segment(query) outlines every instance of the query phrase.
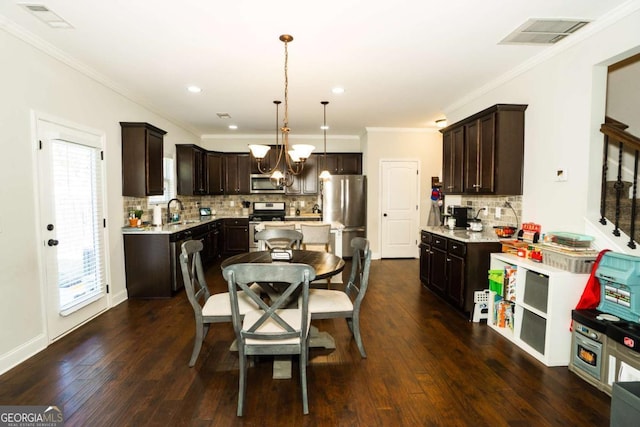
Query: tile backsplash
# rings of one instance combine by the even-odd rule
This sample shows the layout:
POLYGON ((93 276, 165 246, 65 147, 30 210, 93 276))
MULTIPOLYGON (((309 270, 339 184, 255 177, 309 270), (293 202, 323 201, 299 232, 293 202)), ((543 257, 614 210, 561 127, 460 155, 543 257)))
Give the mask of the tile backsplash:
MULTIPOLYGON (((222 196, 179 196, 178 199, 183 203, 183 209, 179 212, 183 220, 199 219, 199 207, 210 207, 217 217, 241 217, 245 216, 242 210, 242 201, 247 201, 251 203, 250 212, 253 202, 262 201, 270 202, 283 201, 286 203, 287 213, 291 203, 295 203, 295 205, 302 212, 311 212, 314 204, 318 203, 318 196, 294 196, 272 195, 226 195, 222 196)), ((142 221, 149 222, 152 220, 153 210, 153 205, 149 205, 146 198, 127 197, 123 197, 124 201, 123 224, 128 225, 129 214, 132 210, 139 209, 143 210, 142 221)), ((167 215, 166 208, 166 203, 162 203, 163 222, 167 215)), ((172 212, 176 212, 178 208, 174 202, 171 207, 172 212)))
POLYGON ((487 207, 488 211, 485 216, 485 212, 481 212, 478 218, 482 220, 484 227, 489 227, 507 225, 512 225, 519 228, 522 222, 522 196, 462 196, 462 201, 461 205, 473 208, 474 217, 480 208, 487 207), (500 217, 496 218, 496 208, 500 208, 500 217), (506 206, 505 202, 509 203, 511 207, 506 206))

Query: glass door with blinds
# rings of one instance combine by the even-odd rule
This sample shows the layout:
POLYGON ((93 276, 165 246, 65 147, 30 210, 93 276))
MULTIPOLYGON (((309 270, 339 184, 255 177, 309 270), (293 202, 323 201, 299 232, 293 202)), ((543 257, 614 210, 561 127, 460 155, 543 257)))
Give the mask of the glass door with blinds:
POLYGON ((94 133, 46 120, 38 119, 38 147, 41 232, 43 239, 43 257, 48 335, 52 342, 106 309, 108 304, 106 296, 105 239, 103 204, 103 184, 102 136, 94 133))

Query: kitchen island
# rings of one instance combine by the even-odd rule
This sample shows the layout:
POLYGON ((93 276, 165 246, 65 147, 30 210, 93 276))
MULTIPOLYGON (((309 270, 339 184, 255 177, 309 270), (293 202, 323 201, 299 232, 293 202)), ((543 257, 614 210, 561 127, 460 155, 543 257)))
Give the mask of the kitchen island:
MULTIPOLYGON (((334 221, 331 225, 330 231, 331 235, 331 252, 338 257, 342 257, 342 233, 344 226, 342 223, 334 221)), ((274 221, 262 222, 255 225, 255 231, 258 232, 264 230, 265 224, 276 225, 289 225, 293 224, 296 230, 300 231, 302 223, 309 223, 303 220, 301 221, 274 221)), ((330 279, 332 283, 343 283, 342 278, 342 272, 330 279)), ((261 242, 259 242, 258 250, 266 250, 261 242)), ((314 224, 320 224, 318 221, 318 223, 314 222, 314 224)))
POLYGON ((445 227, 431 226, 422 227, 420 249, 420 280, 426 287, 463 314, 470 317, 474 307, 474 291, 488 289, 488 272, 490 265, 490 253, 501 252, 501 242, 492 229, 476 232, 464 230, 451 230, 445 227))
MULTIPOLYGON (((223 246, 223 222, 226 218, 208 216, 198 219, 188 220, 157 226, 146 225, 141 227, 122 227, 124 246, 126 283, 128 298, 170 298, 183 287, 183 281, 179 258, 182 242, 191 239, 202 240, 204 245, 201 255, 202 261, 205 266, 211 265, 221 254, 223 246)), ((232 219, 246 222, 248 227, 248 220, 244 217, 232 219)), ((245 237, 243 243, 247 241, 249 237, 245 237)))

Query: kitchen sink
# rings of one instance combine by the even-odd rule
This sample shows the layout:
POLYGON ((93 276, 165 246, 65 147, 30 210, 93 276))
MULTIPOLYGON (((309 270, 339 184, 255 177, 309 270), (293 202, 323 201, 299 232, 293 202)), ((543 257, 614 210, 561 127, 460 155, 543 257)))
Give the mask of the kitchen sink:
POLYGON ((167 224, 170 226, 174 227, 187 225, 194 224, 198 224, 202 222, 199 220, 181 220, 183 221, 174 222, 167 224))

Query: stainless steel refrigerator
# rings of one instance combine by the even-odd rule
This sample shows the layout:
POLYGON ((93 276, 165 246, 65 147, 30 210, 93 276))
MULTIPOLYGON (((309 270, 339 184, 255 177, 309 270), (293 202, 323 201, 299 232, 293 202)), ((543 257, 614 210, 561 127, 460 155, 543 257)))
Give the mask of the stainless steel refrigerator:
POLYGON ((336 221, 342 223, 345 227, 343 231, 342 246, 342 251, 343 257, 352 257, 353 253, 350 243, 352 238, 357 237, 366 237, 367 184, 366 176, 362 175, 333 175, 329 180, 323 183, 322 200, 322 213, 324 222, 331 222, 336 221))

